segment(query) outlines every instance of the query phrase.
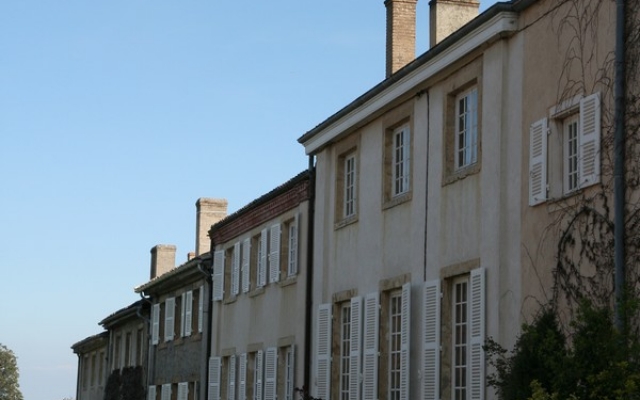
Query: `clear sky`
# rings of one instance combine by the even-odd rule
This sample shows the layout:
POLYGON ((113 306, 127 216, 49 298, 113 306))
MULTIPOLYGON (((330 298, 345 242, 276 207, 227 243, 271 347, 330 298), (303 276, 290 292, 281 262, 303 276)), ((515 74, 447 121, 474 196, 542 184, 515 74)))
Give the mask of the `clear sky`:
MULTIPOLYGON (((176 244, 178 264, 186 261, 186 254, 195 248, 195 201, 200 197, 227 197, 231 213, 307 168, 307 159, 296 139, 384 79, 385 11, 383 0, 256 0, 252 1, 172 0, 1 0, 0 5, 0 342, 15 351, 20 371, 20 386, 26 400, 59 400, 76 395, 77 358, 69 346, 101 331, 99 320, 139 299, 132 289, 149 279, 150 248, 157 244, 176 244)), ((418 55, 428 48, 428 1, 418 2, 418 55)), ((482 11, 496 0, 482 0, 482 11)))

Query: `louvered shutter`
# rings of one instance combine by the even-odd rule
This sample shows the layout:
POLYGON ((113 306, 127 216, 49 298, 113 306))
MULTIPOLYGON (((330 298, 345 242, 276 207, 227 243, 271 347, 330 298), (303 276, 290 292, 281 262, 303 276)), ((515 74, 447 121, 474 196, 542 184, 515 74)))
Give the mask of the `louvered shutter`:
POLYGON ((362 297, 355 297, 351 299, 350 306, 351 311, 350 328, 350 339, 349 392, 349 400, 360 400, 360 391, 361 373, 360 368, 362 351, 361 346, 362 312, 362 297))
POLYGON ((149 386, 148 389, 148 393, 147 400, 156 400, 156 386, 149 386))
POLYGON ((317 324, 316 362, 316 376, 317 388, 315 397, 325 400, 330 399, 331 369, 331 333, 332 325, 331 304, 323 304, 318 307, 317 324))
POLYGON ((232 262, 232 271, 231 294, 236 297, 239 293, 240 285, 240 242, 236 242, 234 245, 233 255, 232 262))
POLYGON ((362 391, 364 400, 378 400, 378 356, 379 348, 378 344, 379 338, 379 293, 375 292, 367 295, 364 300, 364 317, 363 340, 363 384, 362 391))
POLYGON ((285 384, 286 386, 285 400, 294 400, 295 374, 295 345, 291 345, 288 350, 289 352, 287 360, 286 371, 287 371, 286 380, 285 384))
POLYGON ((243 353, 239 356, 238 361, 238 397, 237 395, 238 400, 246 400, 246 387, 247 365, 247 353, 243 353))
POLYGON ((269 269, 270 270, 269 279, 270 282, 278 282, 280 274, 280 242, 281 228, 280 224, 274 224, 270 230, 270 236, 269 269))
POLYGON ((276 400, 276 387, 277 365, 277 348, 273 347, 267 349, 265 353, 264 384, 264 400, 276 400))
POLYGON ((423 374, 423 400, 439 400, 440 360, 440 313, 441 309, 440 280, 425 282, 423 290, 423 324, 422 328, 423 340, 422 368, 423 374))
POLYGON ((245 293, 249 292, 250 288, 250 261, 251 241, 249 237, 243 241, 242 248, 242 264, 241 273, 242 277, 241 281, 242 285, 242 292, 245 293))
POLYGON ((185 382, 178 383, 178 385, 177 400, 188 400, 188 383, 186 382, 185 382))
POLYGON ((530 130, 529 183, 529 205, 533 206, 546 201, 547 193, 547 119, 545 117, 531 125, 530 130))
POLYGON ((213 300, 219 301, 223 299, 224 287, 224 251, 216 251, 214 254, 213 277, 213 300))
POLYGON ((201 285, 199 289, 198 304, 198 332, 202 333, 203 329, 203 325, 204 321, 203 322, 204 314, 204 300, 205 296, 204 289, 204 285, 201 285))
POLYGON ((192 334, 192 319, 193 297, 193 291, 188 291, 183 294, 183 306, 185 311, 183 319, 184 332, 184 336, 188 336, 192 334))
POLYGON ((288 275, 291 276, 298 274, 298 253, 299 231, 299 220, 300 222, 299 214, 296 214, 294 220, 289 229, 289 247, 288 270, 288 275))
POLYGON ((411 283, 407 283, 402 286, 401 303, 401 330, 400 369, 400 400, 409 400, 410 387, 409 383, 410 365, 410 331, 411 309, 410 305, 411 295, 411 283))
POLYGON ((171 297, 166 299, 165 304, 165 315, 164 336, 164 340, 169 341, 174 339, 174 332, 175 310, 175 298, 171 297))
POLYGON ((161 400, 171 400, 171 384, 163 384, 161 388, 161 400))
POLYGON ((254 388, 255 400, 263 400, 263 368, 264 354, 262 350, 257 351, 255 356, 256 358, 255 369, 254 373, 256 374, 256 385, 254 388))
POLYGON ((268 246, 268 233, 267 229, 262 229, 260 237, 260 250, 258 268, 258 280, 257 286, 262 287, 266 285, 267 272, 268 246))
POLYGON ((160 307, 160 303, 155 303, 157 304, 153 304, 152 319, 152 345, 156 345, 159 343, 159 339, 160 307))
POLYGON ((208 370, 209 385, 208 400, 220 400, 220 382, 221 372, 220 367, 221 361, 220 357, 211 357, 209 360, 209 372, 208 370))
POLYGON ((485 356, 482 347, 484 343, 485 333, 485 270, 481 268, 471 271, 470 280, 470 308, 469 312, 470 328, 470 391, 472 400, 484 400, 485 374, 485 356))
POLYGON ((580 187, 585 187, 599 182, 600 178, 600 147, 601 125, 601 118, 600 101, 599 92, 581 99, 580 104, 580 118, 579 141, 580 145, 579 162, 579 171, 580 187))
POLYGON ((229 357, 228 373, 228 377, 227 398, 229 400, 235 400, 236 389, 236 357, 237 356, 233 355, 229 357))

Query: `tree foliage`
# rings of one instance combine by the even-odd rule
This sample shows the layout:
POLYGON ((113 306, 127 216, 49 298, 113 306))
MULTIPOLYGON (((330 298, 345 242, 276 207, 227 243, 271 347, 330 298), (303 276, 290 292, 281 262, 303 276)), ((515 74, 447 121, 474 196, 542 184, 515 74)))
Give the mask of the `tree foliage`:
POLYGON ((23 396, 19 387, 19 370, 17 364, 17 360, 13 352, 4 345, 0 344, 0 400, 23 400, 23 396))

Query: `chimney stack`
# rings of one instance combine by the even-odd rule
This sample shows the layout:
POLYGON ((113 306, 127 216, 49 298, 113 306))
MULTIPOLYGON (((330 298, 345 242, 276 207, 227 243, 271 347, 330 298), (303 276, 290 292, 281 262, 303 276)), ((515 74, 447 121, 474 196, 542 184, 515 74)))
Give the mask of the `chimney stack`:
POLYGON ((479 0, 431 0, 429 4, 430 8, 430 47, 434 47, 435 45, 479 15, 479 10, 480 4, 479 0))
POLYGON ((197 212, 196 231, 196 250, 195 255, 198 256, 209 251, 211 243, 208 233, 211 226, 227 216, 227 200, 225 199, 199 198, 196 203, 197 212))
POLYGON ((155 246, 151 250, 151 258, 150 279, 153 279, 164 274, 174 268, 175 266, 176 246, 172 245, 164 245, 160 244, 155 246))
POLYGON ((387 78, 400 69, 415 59, 416 25, 416 6, 417 0, 386 0, 385 4, 387 12, 386 53, 386 76, 387 78))

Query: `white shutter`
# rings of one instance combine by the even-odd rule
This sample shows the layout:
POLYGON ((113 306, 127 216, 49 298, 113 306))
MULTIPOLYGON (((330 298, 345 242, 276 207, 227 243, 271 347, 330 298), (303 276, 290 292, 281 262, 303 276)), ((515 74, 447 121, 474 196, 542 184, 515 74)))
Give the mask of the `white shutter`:
POLYGON ((439 400, 440 360, 440 310, 441 305, 440 286, 440 280, 425 282, 423 290, 423 310, 422 331, 423 339, 422 370, 423 400, 439 400))
POLYGON ((231 295, 236 297, 239 293, 240 285, 240 242, 236 242, 234 245, 233 255, 232 262, 232 270, 231 295))
POLYGON ((221 360, 220 357, 211 357, 209 360, 209 369, 208 373, 209 383, 208 400, 220 400, 220 378, 221 374, 220 367, 221 360))
POLYGON ((331 369, 331 345, 332 319, 331 310, 332 304, 322 304, 318 307, 317 322, 316 364, 316 379, 317 387, 315 397, 325 400, 330 399, 331 369))
POLYGON ((243 241, 242 248, 242 266, 241 270, 242 280, 241 278, 242 284, 242 292, 245 293, 249 292, 250 288, 250 261, 251 241, 249 237, 243 241))
POLYGON ((600 101, 599 92, 581 99, 580 104, 580 117, 579 142, 580 146, 579 161, 579 171, 580 187, 585 187, 599 182, 600 178, 600 147, 601 125, 601 118, 600 101))
POLYGON ((362 391, 364 400, 378 400, 378 356, 379 348, 378 344, 379 338, 379 293, 375 292, 366 296, 364 300, 364 317, 363 340, 363 386, 362 391))
POLYGON ((280 224, 274 224, 270 230, 270 239, 269 268, 270 272, 269 281, 272 282, 278 282, 280 273, 280 242, 281 228, 280 224))
POLYGON ((235 400, 235 396, 236 392, 235 388, 236 386, 236 356, 232 354, 229 358, 228 373, 228 381, 227 400, 235 400))
POLYGON ((349 400, 360 400, 360 392, 361 372, 360 368, 361 362, 361 355, 362 351, 361 347, 362 311, 362 297, 355 297, 351 299, 350 306, 351 311, 350 328, 350 344, 349 387, 349 400))
POLYGON ((295 376, 295 345, 291 345, 288 350, 285 369, 286 369, 286 379, 285 383, 286 387, 285 394, 285 400, 294 400, 295 376))
POLYGON ((165 304, 165 315, 164 336, 164 340, 169 341, 174 339, 174 332, 175 310, 175 298, 171 297, 166 299, 165 304))
POLYGON ((266 285, 267 272, 268 246, 268 242, 267 240, 268 236, 267 229, 263 229, 261 232, 260 241, 260 251, 258 263, 258 277, 257 286, 262 287, 266 285))
POLYGON ((291 276, 298 274, 298 253, 299 231, 299 220, 300 222, 299 214, 296 214, 294 220, 289 228, 289 243, 288 266, 288 275, 291 276))
POLYGON ((260 350, 256 352, 255 359, 256 360, 254 373, 256 374, 256 385, 254 388, 254 392, 255 400, 263 400, 263 352, 264 351, 260 350))
POLYGON ((225 255, 223 250, 214 252, 213 278, 213 300, 219 301, 223 299, 224 287, 224 261, 225 255))
POLYGON ((198 332, 202 333, 203 329, 203 325, 204 321, 203 322, 204 314, 204 299, 205 295, 204 290, 204 285, 201 285, 199 289, 198 304, 198 332))
POLYGON ((401 338, 400 361, 400 400, 409 400, 410 384, 409 385, 410 365, 410 331, 411 309, 410 305, 411 293, 411 283, 407 283, 402 286, 401 303, 401 338))
POLYGON ((544 118, 533 123, 530 128, 529 181, 529 205, 533 206, 546 201, 547 193, 547 121, 548 119, 544 118))
POLYGON ((153 304, 152 313, 152 345, 157 345, 159 342, 159 337, 160 307, 160 303, 155 303, 157 304, 153 304))
POLYGON ((264 400, 276 400, 276 395, 277 357, 277 348, 273 347, 267 349, 265 353, 264 374, 264 400))
POLYGON ((238 363, 239 363, 238 368, 238 393, 237 400, 246 400, 246 387, 247 365, 247 353, 243 353, 239 356, 238 363))
POLYGON ((191 335, 192 331, 192 325, 193 291, 188 291, 183 293, 183 297, 182 301, 183 305, 184 313, 182 321, 183 321, 183 336, 187 336, 191 335))
POLYGON ((472 400, 484 400, 485 374, 485 356, 482 347, 484 343, 485 333, 485 270, 481 268, 470 271, 470 308, 469 312, 470 330, 470 392, 472 400))
POLYGON ((156 400, 156 386, 149 386, 148 389, 148 394, 147 399, 150 400, 156 400))
POLYGON ((163 384, 161 388, 161 400, 171 400, 171 384, 163 384))
POLYGON ((182 382, 178 384, 177 400, 188 400, 188 382, 182 382))

